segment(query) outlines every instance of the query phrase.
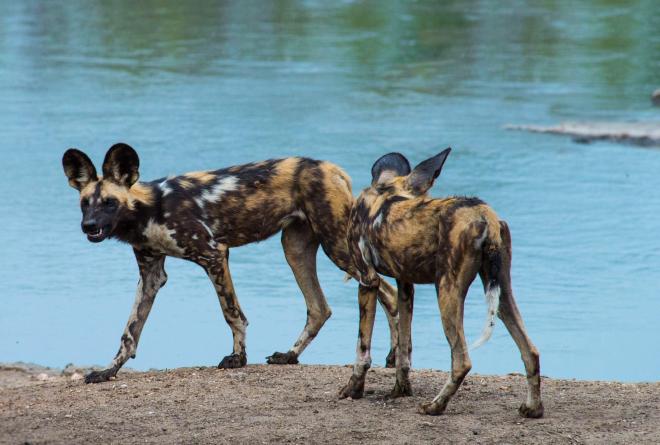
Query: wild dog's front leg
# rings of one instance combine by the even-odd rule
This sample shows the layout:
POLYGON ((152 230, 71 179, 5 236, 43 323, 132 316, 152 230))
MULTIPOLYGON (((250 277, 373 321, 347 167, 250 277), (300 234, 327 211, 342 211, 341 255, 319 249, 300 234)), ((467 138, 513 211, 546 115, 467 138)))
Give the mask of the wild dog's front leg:
POLYGON ((378 300, 386 314, 390 332, 390 350, 386 358, 386 368, 395 368, 396 355, 398 340, 398 321, 397 298, 397 293, 389 283, 384 280, 380 280, 380 283, 378 295, 378 300))
POLYGON ((132 311, 122 336, 119 350, 108 368, 104 370, 90 372, 85 378, 85 383, 97 383, 106 381, 115 376, 118 371, 129 358, 134 358, 141 332, 149 314, 158 291, 167 282, 167 276, 164 269, 165 256, 134 250, 140 273, 140 278, 137 288, 135 300, 132 311))
POLYGON ((248 322, 239 305, 235 292, 228 266, 229 249, 223 245, 219 245, 216 253, 211 255, 211 260, 204 267, 216 290, 224 316, 232 331, 233 339, 233 351, 231 355, 225 356, 219 364, 217 368, 238 368, 247 365, 247 357, 245 347, 245 341, 246 329, 248 322))
POLYGON ((343 398, 351 396, 354 399, 363 397, 365 378, 366 374, 371 365, 371 359, 370 355, 371 341, 375 317, 376 295, 378 291, 378 287, 366 287, 360 284, 359 289, 359 309, 360 315, 358 340, 356 354, 356 361, 353 369, 353 373, 347 385, 341 389, 339 396, 343 398))
POLYGON ((396 355, 396 381, 395 386, 391 393, 391 397, 412 396, 412 390, 409 378, 411 363, 412 344, 411 339, 411 327, 413 311, 414 295, 414 284, 403 282, 397 279, 399 320, 398 327, 398 343, 396 355))

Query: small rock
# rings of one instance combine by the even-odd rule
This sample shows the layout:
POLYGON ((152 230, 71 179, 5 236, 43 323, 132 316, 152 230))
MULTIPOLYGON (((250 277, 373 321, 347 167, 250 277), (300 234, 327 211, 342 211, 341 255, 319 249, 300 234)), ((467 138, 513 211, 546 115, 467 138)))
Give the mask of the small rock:
POLYGON ((36 376, 37 381, 38 380, 41 381, 45 381, 49 380, 49 376, 45 373, 41 373, 36 376))
POLYGON ((81 380, 83 377, 82 373, 74 372, 70 377, 71 380, 81 380))

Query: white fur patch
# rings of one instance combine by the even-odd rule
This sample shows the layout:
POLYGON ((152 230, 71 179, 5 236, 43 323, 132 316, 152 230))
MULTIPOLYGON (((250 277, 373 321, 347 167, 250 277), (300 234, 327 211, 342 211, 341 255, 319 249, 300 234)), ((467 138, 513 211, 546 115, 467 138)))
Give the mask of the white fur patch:
POLYGON ((199 197, 194 199, 200 208, 204 208, 205 202, 217 202, 225 192, 237 190, 238 186, 238 178, 235 176, 225 176, 218 180, 216 184, 209 189, 203 191, 199 197))
POLYGON ((162 192, 162 196, 164 197, 166 196, 173 191, 169 184, 168 185, 168 180, 171 178, 167 178, 159 184, 159 188, 160 188, 162 192))
POLYGON ((378 215, 373 222, 372 226, 375 230, 376 229, 381 225, 383 217, 383 215, 380 211, 378 215))
POLYGON ((149 247, 162 253, 175 256, 179 256, 184 254, 184 250, 177 243, 173 236, 177 231, 170 229, 165 225, 156 223, 151 218, 142 234, 147 238, 149 247))
POLYGON ((363 261, 368 265, 371 264, 370 252, 368 251, 366 247, 366 243, 364 239, 364 237, 360 237, 358 244, 359 249, 361 253, 363 261))
POLYGON ((204 221, 200 220, 197 221, 204 227, 204 228, 208 233, 211 238, 215 237, 211 229, 204 221))
POLYGON ((378 266, 380 261, 379 256, 377 251, 365 241, 364 237, 360 237, 358 244, 362 257, 365 263, 372 266, 378 266))
POLYGON ((488 286, 485 296, 488 308, 486 322, 482 331, 481 335, 477 341, 470 345, 470 350, 475 349, 479 347, 489 340, 494 329, 496 316, 498 311, 500 295, 501 290, 499 284, 495 284, 494 286, 488 286))
POLYGON ((479 238, 475 240, 474 245, 475 249, 480 249, 488 234, 488 226, 486 225, 482 234, 479 238))

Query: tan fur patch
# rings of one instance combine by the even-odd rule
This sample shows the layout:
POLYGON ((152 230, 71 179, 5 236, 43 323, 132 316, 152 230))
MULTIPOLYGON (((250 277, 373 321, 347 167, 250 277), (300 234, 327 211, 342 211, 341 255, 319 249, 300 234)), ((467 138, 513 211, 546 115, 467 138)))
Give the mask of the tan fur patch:
POLYGON ((193 188, 194 186, 194 184, 190 181, 186 179, 181 178, 179 179, 178 180, 178 184, 184 189, 188 190, 193 188))
POLYGON ((171 229, 164 225, 155 223, 152 219, 147 224, 143 234, 148 240, 149 247, 170 255, 179 256, 184 254, 184 250, 180 247, 172 236, 175 232, 175 230, 171 229))
POLYGON ((323 186, 327 193, 327 198, 330 204, 332 213, 335 220, 342 220, 347 211, 350 211, 350 206, 353 201, 353 197, 352 193, 350 180, 345 172, 333 164, 328 162, 321 162, 320 167, 324 173, 324 182, 323 186))
POLYGON ((154 198, 151 189, 140 183, 136 183, 129 189, 119 185, 112 181, 103 181, 102 178, 98 181, 92 182, 87 185, 80 191, 80 200, 89 199, 94 193, 98 182, 101 182, 101 198, 106 199, 110 197, 116 199, 121 205, 133 210, 137 201, 145 205, 149 205, 153 204, 154 198))
POLYGON ((264 207, 269 203, 276 203, 281 210, 285 212, 293 206, 291 191, 291 186, 295 172, 299 162, 299 158, 288 158, 278 162, 275 166, 275 171, 270 180, 269 187, 260 189, 242 199, 241 198, 242 206, 251 211, 257 210, 264 207))
POLYGON ((116 199, 123 205, 132 210, 134 209, 136 201, 146 205, 151 205, 153 202, 153 196, 151 190, 147 187, 139 183, 135 183, 130 189, 116 184, 110 181, 102 181, 101 192, 101 197, 104 199, 111 197, 116 199))
POLYGON ((190 172, 185 174, 184 177, 192 179, 196 179, 198 181, 202 184, 207 184, 215 180, 217 176, 207 171, 200 171, 196 172, 190 172))
POLYGON ((276 169, 278 175, 282 175, 284 177, 293 177, 296 169, 300 161, 299 158, 286 158, 277 164, 276 169))
POLYGON ((82 203, 82 200, 89 199, 94 193, 96 185, 99 181, 95 181, 88 183, 80 192, 80 199, 82 203))

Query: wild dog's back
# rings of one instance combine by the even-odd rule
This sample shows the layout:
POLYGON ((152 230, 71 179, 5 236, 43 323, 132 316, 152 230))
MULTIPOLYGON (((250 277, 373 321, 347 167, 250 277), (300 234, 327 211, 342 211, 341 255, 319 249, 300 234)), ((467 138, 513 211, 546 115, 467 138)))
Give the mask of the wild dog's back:
POLYGON ((161 190, 163 214, 172 221, 201 220, 213 234, 216 241, 234 247, 268 238, 295 220, 308 220, 314 232, 320 235, 324 250, 343 268, 347 268, 348 260, 345 244, 346 223, 353 199, 349 177, 333 163, 305 158, 292 157, 240 165, 213 171, 193 172, 152 182, 161 190))

